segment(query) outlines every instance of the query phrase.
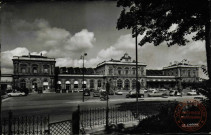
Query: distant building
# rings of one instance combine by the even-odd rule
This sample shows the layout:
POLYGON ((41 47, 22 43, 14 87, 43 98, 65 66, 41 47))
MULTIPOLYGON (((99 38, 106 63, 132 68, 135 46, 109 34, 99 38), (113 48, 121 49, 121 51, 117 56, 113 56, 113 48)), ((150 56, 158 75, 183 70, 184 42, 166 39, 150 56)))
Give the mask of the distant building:
POLYGON ((23 88, 27 88, 32 91, 43 90, 53 90, 54 92, 55 84, 55 64, 56 62, 54 58, 49 58, 45 56, 40 55, 32 55, 28 54, 30 55, 18 56, 14 56, 12 60, 13 60, 14 69, 13 82, 13 86, 16 87, 23 88))
POLYGON ((185 88, 193 85, 197 83, 199 83, 199 66, 190 64, 185 60, 184 60, 180 62, 176 62, 173 64, 168 65, 170 66, 165 67, 161 70, 147 70, 147 86, 150 87, 157 87, 155 88, 162 87, 169 87, 178 89, 180 86, 180 90, 181 88, 185 88))

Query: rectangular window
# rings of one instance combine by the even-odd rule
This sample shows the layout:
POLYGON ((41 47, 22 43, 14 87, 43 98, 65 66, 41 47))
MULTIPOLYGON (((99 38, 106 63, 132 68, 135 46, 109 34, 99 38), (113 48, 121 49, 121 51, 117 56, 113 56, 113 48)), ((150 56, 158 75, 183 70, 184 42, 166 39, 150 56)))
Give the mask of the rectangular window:
POLYGON ((74 84, 74 88, 78 88, 78 84, 74 84))
POLYGON ((35 66, 33 69, 33 73, 35 74, 38 73, 37 68, 35 66))
POLYGON ((26 73, 26 69, 25 68, 21 68, 21 73, 26 73))
POLYGON ((101 87, 101 81, 99 79, 98 83, 98 87, 101 87))
POLYGON ((46 67, 44 70, 44 73, 48 73, 48 69, 46 67))

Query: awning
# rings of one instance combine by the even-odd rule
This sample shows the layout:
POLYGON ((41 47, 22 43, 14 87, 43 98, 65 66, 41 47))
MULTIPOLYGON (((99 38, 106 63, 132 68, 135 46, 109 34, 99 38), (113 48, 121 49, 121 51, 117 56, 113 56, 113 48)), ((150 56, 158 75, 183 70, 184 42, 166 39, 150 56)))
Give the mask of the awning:
POLYGON ((86 81, 84 81, 83 84, 86 84, 86 81))
POLYGON ((61 84, 61 81, 58 81, 57 84, 61 84))
POLYGON ((74 81, 74 84, 78 84, 78 81, 74 81))
POLYGON ((67 81, 64 83, 69 84, 70 84, 70 81, 67 81))
POLYGON ((48 82, 43 82, 43 85, 46 86, 48 85, 48 82))

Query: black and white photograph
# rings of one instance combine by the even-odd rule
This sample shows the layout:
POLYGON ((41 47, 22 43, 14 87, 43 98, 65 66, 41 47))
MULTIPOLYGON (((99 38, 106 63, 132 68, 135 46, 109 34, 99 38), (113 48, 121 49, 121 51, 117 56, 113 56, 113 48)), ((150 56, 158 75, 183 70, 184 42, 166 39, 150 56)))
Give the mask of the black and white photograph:
POLYGON ((52 135, 93 134, 97 135, 110 134, 211 134, 211 16, 211 0, 205 0, 78 0, 1 0, 0 5, 0 18, 1 70, 0 90, 1 95, 0 120, 1 126, 0 135, 52 135))

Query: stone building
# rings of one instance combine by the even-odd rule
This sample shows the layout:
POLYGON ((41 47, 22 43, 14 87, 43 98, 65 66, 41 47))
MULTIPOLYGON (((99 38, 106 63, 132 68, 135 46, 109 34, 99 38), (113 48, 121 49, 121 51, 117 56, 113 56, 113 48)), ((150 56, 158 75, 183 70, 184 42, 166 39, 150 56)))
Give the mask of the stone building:
POLYGON ((38 89, 43 91, 47 91, 49 90, 54 91, 55 83, 54 84, 55 78, 55 64, 56 62, 54 58, 49 58, 45 56, 39 55, 32 55, 28 54, 30 55, 18 56, 14 56, 12 60, 13 60, 14 71, 13 76, 13 83, 14 87, 23 88, 27 88, 31 91, 37 91, 38 89))
POLYGON ((161 70, 147 70, 147 87, 153 87, 158 88, 163 87, 167 87, 179 89, 185 88, 191 86, 192 86, 197 83, 199 83, 199 66, 195 65, 192 65, 187 62, 187 60, 183 60, 180 62, 174 62, 174 64, 169 63, 171 64, 169 66, 165 67, 161 70))
MULTIPOLYGON (((95 69, 93 68, 85 68, 84 75, 84 88, 95 89, 105 88, 105 84, 107 81, 110 82, 110 85, 112 89, 121 89, 128 90, 135 89, 136 79, 136 74, 135 61, 132 61, 130 56, 126 53, 125 53, 123 57, 122 56, 120 60, 113 60, 113 59, 99 63, 95 69)), ((83 81, 83 68, 75 67, 77 68, 69 67, 60 67, 58 73, 57 88, 60 89, 65 89, 69 91, 73 91, 78 89, 82 89, 83 81)), ((140 63, 138 63, 138 68, 139 78, 138 78, 144 88, 146 85, 146 64, 140 63)))
MULTIPOLYGON (((92 89, 96 89, 105 88, 106 81, 110 83, 111 89, 116 90, 116 89, 129 90, 135 89, 136 85, 136 62, 126 53, 118 60, 112 59, 108 61, 104 61, 96 66, 96 68, 84 68, 84 72, 83 72, 83 68, 75 67, 55 67, 56 62, 54 58, 49 58, 41 55, 37 55, 15 56, 13 58, 14 71, 13 78, 13 87, 27 88, 31 91, 36 91, 39 89, 45 91, 52 90, 50 91, 61 90, 70 92, 82 90, 84 86, 84 88, 92 89), (84 73, 84 83, 83 80, 83 73, 84 73)), ((149 88, 184 88, 192 85, 199 82, 199 67, 194 65, 189 64, 187 61, 183 60, 182 62, 177 62, 169 66, 165 67, 161 70, 146 70, 146 64, 138 62, 138 80, 142 87, 149 88)))
POLYGON ((84 68, 84 84, 83 81, 83 68, 75 67, 57 67, 57 80, 56 78, 57 84, 57 89, 64 90, 68 91, 69 92, 82 90, 83 86, 85 88, 94 89, 98 89, 103 88, 103 75, 97 75, 95 71, 95 69, 91 68, 84 68))
MULTIPOLYGON (((112 59, 108 61, 105 61, 97 65, 96 70, 96 74, 100 74, 104 76, 105 80, 110 82, 111 83, 111 87, 115 87, 113 88, 128 90, 135 89, 136 83, 136 62, 131 60, 131 57, 126 53, 122 56, 120 60, 114 60, 112 59)), ((146 64, 145 64, 138 62, 138 79, 140 82, 142 87, 145 87, 146 85, 146 64)))

